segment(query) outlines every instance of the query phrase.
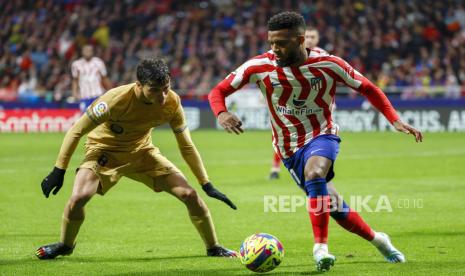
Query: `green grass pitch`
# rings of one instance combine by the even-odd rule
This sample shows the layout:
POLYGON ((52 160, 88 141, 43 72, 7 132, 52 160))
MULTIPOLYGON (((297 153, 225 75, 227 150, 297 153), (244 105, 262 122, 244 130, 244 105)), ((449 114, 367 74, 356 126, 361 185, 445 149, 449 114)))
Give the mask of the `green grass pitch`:
MULTIPOLYGON (((73 171, 83 157, 83 147, 79 147, 73 158, 62 189, 57 195, 45 200, 39 184, 53 166, 64 134, 1 134, 0 140, 0 275, 251 275, 238 260, 207 258, 201 241, 190 222, 184 206, 167 194, 154 193, 142 184, 124 179, 105 196, 95 196, 87 207, 87 218, 81 229, 74 255, 50 261, 39 261, 33 254, 38 246, 58 240, 63 209, 72 189, 73 171)), ((335 187, 345 196, 373 196, 368 205, 374 208, 379 197, 388 198, 392 212, 384 210, 377 213, 362 211, 361 215, 375 229, 389 233, 395 245, 405 253, 408 262, 404 264, 388 264, 369 243, 339 227, 334 221, 330 222, 329 248, 338 259, 330 274, 338 275, 465 275, 465 133, 426 133, 423 144, 415 144, 413 137, 397 133, 343 133, 340 153, 336 165, 335 187)), ((236 203, 238 210, 234 211, 222 203, 204 195, 179 154, 173 135, 167 129, 153 132, 153 142, 161 148, 162 152, 180 168, 206 201, 212 213, 221 243, 237 251, 244 237, 256 232, 267 232, 279 237, 285 249, 283 264, 271 273, 278 275, 306 275, 317 274, 311 257, 312 239, 310 223, 305 208, 300 207, 294 212, 264 212, 264 195, 299 196, 303 195, 283 168, 280 181, 267 181, 272 155, 270 131, 248 131, 240 136, 217 131, 193 131, 193 138, 202 155, 213 183, 236 203)))

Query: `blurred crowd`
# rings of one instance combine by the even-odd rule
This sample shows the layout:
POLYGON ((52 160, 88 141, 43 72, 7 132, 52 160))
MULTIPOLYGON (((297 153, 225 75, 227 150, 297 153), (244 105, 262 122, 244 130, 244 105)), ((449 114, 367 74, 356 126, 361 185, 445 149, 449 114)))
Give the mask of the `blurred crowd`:
POLYGON ((465 89, 465 0, 354 0, 308 1, 286 0, 277 1, 259 0, 236 0, 185 1, 173 0, 146 1, 128 0, 117 1, 95 0, 16 0, 2 2, 0 13, 0 101, 33 101, 64 102, 70 99, 71 82, 70 63, 79 57, 81 47, 86 44, 94 45, 96 56, 101 57, 107 66, 108 76, 114 86, 134 81, 137 62, 143 58, 161 56, 168 62, 171 70, 173 88, 186 98, 205 98, 212 86, 249 58, 270 49, 267 43, 267 21, 270 16, 284 10, 298 11, 307 19, 307 24, 316 27, 321 34, 320 47, 335 55, 341 56, 380 87, 391 92, 401 91, 404 98, 430 97, 439 94, 454 98, 460 97, 465 89))

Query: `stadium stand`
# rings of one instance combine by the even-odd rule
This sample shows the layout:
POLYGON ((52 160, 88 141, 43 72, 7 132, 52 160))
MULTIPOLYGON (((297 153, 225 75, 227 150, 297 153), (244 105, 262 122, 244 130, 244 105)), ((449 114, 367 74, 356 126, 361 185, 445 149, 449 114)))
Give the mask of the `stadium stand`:
POLYGON ((460 98, 465 92, 465 2, 450 0, 442 1, 426 0, 398 1, 345 1, 341 0, 329 1, 242 1, 222 0, 200 1, 130 1, 45 0, 39 1, 18 0, 4 2, 0 14, 0 102, 42 102, 62 104, 72 101, 71 94, 70 63, 79 56, 79 49, 88 42, 96 47, 96 55, 102 58, 107 66, 110 79, 114 86, 132 81, 136 63, 143 57, 164 56, 172 71, 173 87, 186 98, 204 99, 211 86, 246 59, 268 49, 266 22, 270 15, 283 10, 298 10, 304 15, 309 25, 316 26, 321 34, 321 47, 334 54, 342 57, 388 93, 398 93, 403 99, 437 97, 460 98))

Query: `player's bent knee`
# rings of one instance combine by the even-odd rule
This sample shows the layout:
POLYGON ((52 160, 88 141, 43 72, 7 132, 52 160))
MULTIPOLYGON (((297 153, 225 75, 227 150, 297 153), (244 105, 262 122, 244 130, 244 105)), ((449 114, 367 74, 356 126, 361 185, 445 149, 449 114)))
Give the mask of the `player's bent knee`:
POLYGON ((325 170, 324 170, 321 168, 315 168, 310 170, 307 172, 306 170, 305 175, 305 179, 306 181, 319 178, 324 178, 326 177, 325 170))
POLYGON ((207 213, 208 213, 208 208, 196 191, 193 189, 191 189, 183 195, 183 201, 189 209, 194 210, 196 210, 196 212, 207 213))
POLYGON ((199 197, 197 193, 194 189, 190 188, 191 189, 186 189, 180 197, 181 200, 186 203, 193 203, 198 202, 199 197))
POLYGON ((79 193, 77 194, 73 194, 70 198, 68 203, 71 209, 77 208, 81 208, 82 207, 90 200, 93 195, 92 193, 79 193))

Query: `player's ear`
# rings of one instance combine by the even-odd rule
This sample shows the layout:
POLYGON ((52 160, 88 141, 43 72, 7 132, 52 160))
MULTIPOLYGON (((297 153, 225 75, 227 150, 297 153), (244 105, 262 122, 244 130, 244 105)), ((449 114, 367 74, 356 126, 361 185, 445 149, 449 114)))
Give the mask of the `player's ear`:
POLYGON ((305 40, 305 36, 303 35, 299 35, 297 36, 299 44, 302 45, 304 44, 305 40))
POLYGON ((137 80, 136 82, 136 86, 140 89, 142 88, 142 83, 141 85, 140 81, 137 80))

